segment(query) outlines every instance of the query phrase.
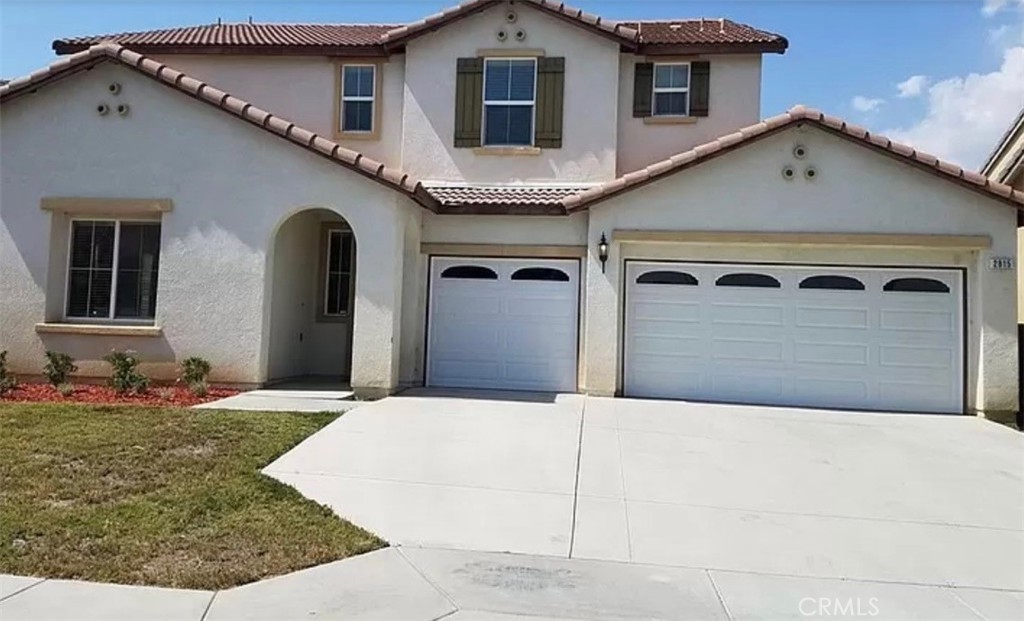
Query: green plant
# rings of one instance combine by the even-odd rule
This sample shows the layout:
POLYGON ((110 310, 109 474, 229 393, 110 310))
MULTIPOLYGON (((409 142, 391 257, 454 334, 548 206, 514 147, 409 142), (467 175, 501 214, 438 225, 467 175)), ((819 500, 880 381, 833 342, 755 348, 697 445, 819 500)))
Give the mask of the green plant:
POLYGON ((198 382, 193 382, 188 385, 189 391, 194 395, 198 397, 203 397, 207 396, 209 388, 207 383, 204 381, 196 381, 198 382))
POLYGON ((169 401, 173 399, 174 395, 174 389, 165 387, 156 390, 157 395, 161 400, 165 401, 169 401))
POLYGON ((56 389, 61 396, 66 397, 71 396, 74 392, 74 387, 72 384, 64 382, 56 385, 56 389))
POLYGON ((17 385, 17 381, 15 376, 8 371, 6 362, 7 352, 7 350, 0 351, 0 395, 2 395, 10 390, 13 390, 17 385))
POLYGON ((211 364, 206 360, 200 357, 193 356, 185 359, 181 362, 181 381, 187 385, 191 391, 193 384, 200 383, 205 384, 208 376, 211 371, 211 364))
POLYGON ((45 354, 47 362, 43 370, 51 385, 58 388, 63 384, 67 384, 71 374, 78 370, 72 357, 68 354, 47 350, 45 354))
POLYGON ((135 356, 135 352, 128 350, 123 352, 115 350, 103 358, 113 367, 113 372, 109 382, 116 392, 123 394, 133 392, 137 394, 143 393, 148 389, 149 379, 137 369, 139 361, 135 356))

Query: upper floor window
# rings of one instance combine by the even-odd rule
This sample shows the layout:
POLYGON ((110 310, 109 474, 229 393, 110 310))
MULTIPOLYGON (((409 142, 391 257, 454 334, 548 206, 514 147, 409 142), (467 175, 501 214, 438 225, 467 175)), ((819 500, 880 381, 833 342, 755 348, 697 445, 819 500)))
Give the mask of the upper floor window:
POLYGON ((376 73, 376 65, 344 64, 342 68, 341 129, 344 133, 370 133, 374 131, 374 120, 376 73))
POLYGON ((160 222, 137 222, 114 220, 72 220, 67 289, 66 317, 70 318, 109 319, 154 319, 155 311, 161 229, 160 222))
POLYGON ((484 146, 532 146, 534 137, 534 119, 537 65, 537 59, 502 59, 485 59, 483 96, 484 100, 484 146))
POLYGON ((653 93, 653 116, 688 116, 690 103, 690 63, 654 63, 653 93))

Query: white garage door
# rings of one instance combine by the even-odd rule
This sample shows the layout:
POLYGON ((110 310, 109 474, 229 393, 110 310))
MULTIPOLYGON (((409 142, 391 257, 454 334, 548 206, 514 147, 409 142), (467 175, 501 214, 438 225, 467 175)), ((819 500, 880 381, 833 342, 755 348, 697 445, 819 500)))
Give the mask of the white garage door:
POLYGON ((748 403, 930 412, 961 412, 963 395, 963 316, 962 273, 958 270, 922 270, 639 262, 629 261, 626 272, 627 285, 624 390, 626 395, 748 403))
POLYGON ((435 386, 545 391, 576 391, 579 276, 579 264, 576 260, 452 258, 434 258, 432 262, 428 340, 427 385, 435 386))

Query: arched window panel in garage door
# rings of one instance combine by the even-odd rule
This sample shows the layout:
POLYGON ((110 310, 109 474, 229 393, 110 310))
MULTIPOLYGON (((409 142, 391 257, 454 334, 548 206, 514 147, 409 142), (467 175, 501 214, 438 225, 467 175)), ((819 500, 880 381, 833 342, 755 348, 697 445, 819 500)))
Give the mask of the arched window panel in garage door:
POLYGON ((498 278, 497 273, 493 270, 484 266, 474 265, 459 265, 446 268, 441 274, 441 278, 452 279, 471 279, 494 280, 498 278))
POLYGON ((909 277, 907 278, 899 278, 891 280, 884 285, 883 290, 887 292, 904 292, 927 293, 949 293, 950 289, 948 285, 936 279, 915 277, 909 277))
POLYGON ((516 281, 536 281, 559 282, 570 282, 570 277, 566 272, 560 269, 544 267, 528 267, 516 270, 511 276, 511 280, 516 281))
POLYGON ((670 270, 656 270, 643 273, 635 279, 637 284, 668 285, 696 286, 699 285, 698 279, 691 274, 686 272, 670 270))
POLYGON ((838 290, 861 291, 865 290, 866 288, 863 282, 856 278, 840 275, 815 275, 804 279, 800 282, 799 289, 822 290, 838 290))
POLYGON ((722 287, 743 287, 766 288, 781 288, 781 284, 779 280, 769 275, 757 273, 733 273, 722 276, 716 280, 716 285, 722 287))

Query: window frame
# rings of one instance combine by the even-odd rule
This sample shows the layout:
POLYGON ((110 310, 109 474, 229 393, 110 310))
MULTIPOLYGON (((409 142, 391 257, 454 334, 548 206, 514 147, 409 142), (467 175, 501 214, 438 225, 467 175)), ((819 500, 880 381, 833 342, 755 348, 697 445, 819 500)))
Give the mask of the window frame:
POLYGON ((483 56, 483 70, 481 96, 482 101, 481 112, 481 129, 480 144, 483 148, 506 149, 524 148, 522 149, 535 148, 536 140, 537 89, 538 83, 538 56, 483 56), (487 84, 488 64, 493 61, 530 61, 533 65, 532 99, 528 102, 524 100, 504 100, 488 101, 487 96, 487 84), (487 111, 488 105, 503 106, 531 106, 530 140, 528 144, 491 144, 487 142, 487 111))
MULTIPOLYGON (((154 224, 160 227, 160 250, 157 256, 161 257, 163 251, 162 234, 162 218, 149 218, 142 216, 130 216, 124 217, 79 215, 68 217, 66 254, 64 280, 64 290, 61 313, 61 320, 66 323, 85 324, 97 324, 139 325, 146 326, 156 324, 156 303, 154 307, 154 318, 124 317, 116 317, 117 286, 119 262, 121 229, 122 223, 133 224, 154 224), (112 262, 111 263, 111 290, 107 317, 81 317, 69 315, 74 232, 75 222, 111 222, 115 224, 112 262)), ((159 292, 159 263, 157 273, 157 284, 159 292)))
POLYGON ((355 286, 356 262, 356 243, 354 234, 351 228, 340 222, 324 222, 322 226, 321 245, 319 252, 318 290, 317 321, 322 323, 341 322, 347 322, 353 311, 355 286), (347 307, 339 313, 327 313, 329 289, 329 280, 331 275, 330 264, 330 243, 333 233, 339 233, 349 236, 351 240, 351 256, 348 272, 336 272, 348 276, 348 292, 347 307))
POLYGON ((335 93, 334 120, 333 125, 336 138, 358 140, 376 140, 380 138, 381 86, 382 63, 364 60, 342 60, 335 62, 335 80, 336 84, 335 93), (344 92, 344 75, 346 67, 368 67, 373 69, 373 93, 371 97, 357 96, 345 97, 344 92), (356 101, 370 101, 372 105, 371 120, 371 130, 344 130, 344 105, 347 100, 356 101))
POLYGON ((651 112, 651 117, 662 118, 690 118, 691 100, 690 94, 692 83, 692 67, 691 62, 657 62, 653 63, 652 77, 651 112), (687 82, 687 87, 658 87, 657 84, 658 67, 671 67, 673 66, 682 66, 686 68, 687 82), (660 93, 686 93, 686 104, 684 112, 680 114, 658 113, 657 108, 657 95, 660 93))

